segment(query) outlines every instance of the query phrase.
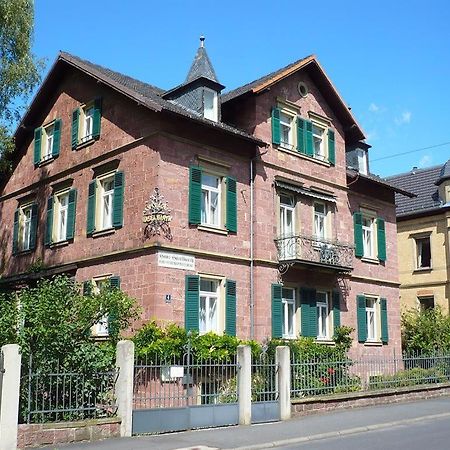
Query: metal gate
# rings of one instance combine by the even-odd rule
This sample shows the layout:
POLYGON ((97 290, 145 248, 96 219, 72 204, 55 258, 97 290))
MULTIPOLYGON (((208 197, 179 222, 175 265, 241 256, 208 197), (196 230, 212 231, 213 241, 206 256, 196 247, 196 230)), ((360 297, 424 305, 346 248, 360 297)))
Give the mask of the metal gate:
POLYGON ((189 429, 230 425, 238 424, 238 399, 237 382, 238 366, 235 357, 227 361, 199 360, 193 357, 189 343, 185 354, 181 357, 166 358, 162 360, 156 357, 137 359, 135 363, 134 376, 133 421, 132 434, 155 433, 185 430, 189 429))
POLYGON ((252 423, 260 423, 280 420, 280 413, 278 389, 278 366, 273 357, 271 358, 267 353, 267 348, 264 348, 259 358, 252 360, 252 402, 251 411, 252 423))

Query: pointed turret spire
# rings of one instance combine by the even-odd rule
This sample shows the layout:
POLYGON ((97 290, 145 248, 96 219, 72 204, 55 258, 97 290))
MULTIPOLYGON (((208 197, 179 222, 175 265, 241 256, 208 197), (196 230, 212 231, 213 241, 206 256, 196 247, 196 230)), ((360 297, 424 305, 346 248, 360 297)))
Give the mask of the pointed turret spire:
POLYGON ((203 77, 213 81, 219 83, 215 72, 204 46, 205 37, 202 35, 200 38, 200 46, 198 49, 193 62, 186 78, 185 83, 187 83, 199 78, 199 77, 203 77))

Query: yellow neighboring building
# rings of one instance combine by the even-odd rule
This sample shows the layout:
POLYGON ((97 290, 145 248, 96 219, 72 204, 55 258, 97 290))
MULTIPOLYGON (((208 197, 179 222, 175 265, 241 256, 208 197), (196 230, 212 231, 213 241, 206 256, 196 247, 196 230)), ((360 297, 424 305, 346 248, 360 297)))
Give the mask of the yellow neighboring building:
POLYGON ((450 314, 450 177, 450 159, 445 164, 424 169, 413 168, 410 172, 389 177, 389 181, 401 188, 415 193, 418 197, 410 198, 396 195, 398 247, 401 305, 403 310, 413 308, 420 308, 424 309, 436 306, 440 306, 445 313, 450 314))

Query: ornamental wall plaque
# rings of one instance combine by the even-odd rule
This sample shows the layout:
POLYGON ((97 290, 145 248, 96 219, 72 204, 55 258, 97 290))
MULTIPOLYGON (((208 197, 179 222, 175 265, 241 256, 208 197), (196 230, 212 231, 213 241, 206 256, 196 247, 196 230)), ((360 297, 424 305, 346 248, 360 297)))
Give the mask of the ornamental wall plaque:
POLYGON ((170 227, 170 223, 172 219, 171 211, 168 207, 168 203, 160 193, 158 187, 156 187, 146 204, 143 213, 143 223, 145 224, 144 233, 144 239, 147 239, 153 236, 164 236, 167 240, 172 240, 172 236, 170 227))

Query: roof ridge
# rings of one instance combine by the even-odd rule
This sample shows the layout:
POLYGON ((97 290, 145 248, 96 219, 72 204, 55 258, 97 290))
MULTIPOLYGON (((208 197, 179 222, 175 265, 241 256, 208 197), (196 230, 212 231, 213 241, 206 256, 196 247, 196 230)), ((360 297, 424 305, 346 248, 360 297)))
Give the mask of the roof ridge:
POLYGON ((401 177, 401 176, 412 175, 413 173, 431 171, 431 170, 440 169, 443 167, 443 164, 437 164, 439 165, 429 166, 431 167, 413 169, 398 174, 392 175, 385 177, 386 180, 401 177))

